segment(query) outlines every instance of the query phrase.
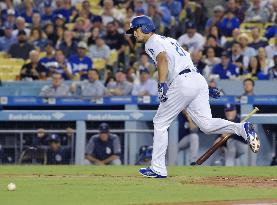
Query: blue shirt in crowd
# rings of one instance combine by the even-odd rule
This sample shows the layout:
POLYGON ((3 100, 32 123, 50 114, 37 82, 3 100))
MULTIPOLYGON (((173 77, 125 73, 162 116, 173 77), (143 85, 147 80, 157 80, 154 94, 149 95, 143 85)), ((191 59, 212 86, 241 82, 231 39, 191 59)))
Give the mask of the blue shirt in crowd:
POLYGON ((219 75, 220 79, 228 79, 232 76, 238 76, 239 74, 239 68, 237 68, 235 64, 229 63, 227 67, 228 68, 224 68, 222 64, 221 63, 216 65, 215 65, 213 69, 212 73, 215 74, 219 75))
POLYGON ((237 17, 233 17, 232 19, 229 19, 225 17, 219 24, 219 28, 223 35, 230 37, 232 36, 232 32, 235 28, 239 28, 240 25, 239 20, 237 17))
POLYGON ((70 64, 71 62, 72 67, 72 71, 75 76, 76 73, 83 72, 87 72, 88 70, 93 68, 93 64, 90 58, 86 56, 83 58, 81 59, 77 56, 79 55, 72 55, 69 59, 70 64))

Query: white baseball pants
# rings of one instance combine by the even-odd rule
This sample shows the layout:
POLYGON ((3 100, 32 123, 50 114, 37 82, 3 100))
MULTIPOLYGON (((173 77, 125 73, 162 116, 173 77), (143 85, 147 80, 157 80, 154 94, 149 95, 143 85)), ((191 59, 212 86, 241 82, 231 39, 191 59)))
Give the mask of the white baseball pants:
POLYGON ((246 138, 244 131, 243 124, 241 123, 235 123, 219 118, 212 118, 209 102, 209 94, 207 82, 203 76, 196 72, 192 71, 192 72, 177 76, 171 84, 167 93, 169 99, 165 102, 160 104, 156 114, 153 120, 154 126, 153 151, 151 165, 151 169, 158 174, 165 176, 167 176, 167 172, 165 160, 165 157, 168 144, 168 132, 167 130, 172 122, 180 112, 185 108, 192 119, 203 132, 207 134, 215 134, 234 133, 243 137, 246 138))

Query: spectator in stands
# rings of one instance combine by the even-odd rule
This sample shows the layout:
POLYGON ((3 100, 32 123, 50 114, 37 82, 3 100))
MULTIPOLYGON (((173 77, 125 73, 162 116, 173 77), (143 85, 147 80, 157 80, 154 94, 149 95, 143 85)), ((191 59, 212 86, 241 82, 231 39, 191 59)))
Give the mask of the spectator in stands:
POLYGON ((37 80, 45 80, 47 75, 47 71, 46 67, 42 65, 39 61, 39 52, 35 50, 31 50, 33 51, 30 51, 29 56, 30 62, 23 65, 20 72, 20 78, 23 79, 30 80, 28 79, 37 80))
POLYGON ((124 19, 124 15, 118 10, 114 7, 114 3, 113 0, 104 0, 103 3, 103 12, 101 16, 102 16, 103 24, 106 26, 109 22, 113 22, 114 20, 118 20, 122 22, 124 19))
POLYGON ((30 33, 30 29, 27 28, 26 25, 25 19, 23 17, 19 16, 18 18, 17 16, 16 23, 16 28, 17 29, 13 30, 13 35, 15 36, 19 35, 18 34, 20 30, 21 32, 23 29, 28 37, 30 33))
POLYGON ((148 7, 148 16, 151 17, 151 18, 153 21, 157 32, 159 33, 162 19, 161 14, 158 13, 157 9, 157 5, 153 4, 150 4, 148 7))
POLYGON ((268 10, 264 7, 261 6, 261 0, 252 0, 252 3, 250 7, 246 12, 245 17, 245 22, 257 22, 266 23, 268 21, 269 15, 268 10))
POLYGON ((238 40, 242 47, 243 53, 243 55, 249 58, 256 55, 256 52, 254 48, 248 46, 249 42, 249 36, 248 38, 247 34, 243 33, 238 37, 238 40))
POLYGON ((54 43, 55 47, 59 48, 60 45, 63 41, 63 39, 65 28, 61 27, 62 26, 57 26, 55 32, 54 43))
POLYGON ((92 98, 102 97, 105 95, 106 91, 106 89, 103 84, 99 79, 99 75, 97 70, 96 69, 92 69, 88 71, 88 80, 86 80, 82 82, 79 85, 75 83, 72 84, 71 88, 71 92, 75 94, 75 95, 79 95, 85 97, 94 97, 92 98), (77 89, 78 85, 80 88, 80 93, 77 93, 77 89))
POLYGON ((71 80, 73 79, 72 68, 71 64, 68 61, 65 57, 65 56, 62 50, 57 50, 55 53, 55 64, 50 69, 49 77, 50 75, 51 77, 53 73, 59 73, 61 74, 63 79, 66 80, 71 80))
MULTIPOLYGON (((13 30, 16 26, 16 13, 14 9, 8 9, 7 12, 7 19, 3 21, 4 26, 11 27, 13 30)), ((3 13, 3 10, 2 11, 3 13)))
POLYGON ((32 16, 32 28, 41 28, 41 17, 39 13, 34 13, 32 16))
POLYGON ((110 55, 110 50, 109 46, 106 45, 104 39, 100 37, 98 37, 97 39, 96 37, 96 41, 95 45, 91 45, 88 50, 89 50, 89 57, 93 59, 96 58, 100 58, 105 60, 107 64, 108 59, 110 55))
POLYGON ((277 55, 277 34, 276 32, 274 39, 274 43, 275 44, 269 45, 265 48, 267 57, 270 59, 272 59, 274 55, 277 55))
POLYGON ((239 68, 240 75, 245 74, 247 72, 246 69, 249 63, 249 58, 245 56, 243 56, 242 47, 240 43, 239 42, 235 42, 232 47, 231 58, 231 62, 237 66, 237 68, 239 68))
POLYGON ((93 135, 90 139, 86 147, 85 156, 86 159, 88 160, 89 164, 98 165, 121 165, 120 155, 121 153, 121 148, 120 141, 118 136, 109 132, 109 125, 106 123, 101 123, 99 127, 99 134, 93 135))
POLYGON ((54 44, 56 40, 56 34, 54 32, 54 26, 52 22, 51 21, 47 21, 44 23, 43 30, 48 40, 51 40, 54 44))
POLYGON ((250 75, 250 77, 255 77, 257 76, 257 72, 258 73, 261 71, 260 66, 259 64, 258 66, 258 61, 256 57, 251 57, 249 62, 248 69, 248 75, 250 75))
POLYGON ((157 82, 153 79, 150 78, 150 73, 148 69, 147 68, 143 68, 139 70, 140 74, 140 80, 139 84, 135 84, 132 91, 132 95, 139 96, 153 96, 157 95, 157 82))
POLYGON ((173 16, 177 21, 179 20, 179 16, 182 8, 181 3, 179 1, 171 0, 166 0, 160 5, 166 7, 170 12, 172 17, 173 16))
POLYGON ((207 48, 211 47, 214 48, 216 58, 217 57, 221 57, 221 53, 223 52, 223 48, 219 46, 218 45, 216 39, 216 37, 212 35, 208 35, 210 36, 207 36, 207 39, 205 45, 204 50, 203 52, 205 56, 207 48))
POLYGON ((100 33, 100 28, 98 27, 93 27, 91 31, 91 34, 88 39, 88 44, 89 46, 95 44, 96 44, 96 39, 101 36, 100 33))
POLYGON ((115 74, 116 83, 113 86, 113 88, 109 87, 109 91, 111 95, 122 96, 130 95, 133 87, 131 83, 126 80, 126 75, 124 71, 124 69, 118 69, 115 74))
POLYGON ((53 18, 52 11, 53 13, 52 8, 51 3, 53 2, 49 0, 49 1, 48 0, 44 1, 43 13, 41 18, 42 24, 43 22, 52 21, 53 18))
POLYGON ((33 29, 32 27, 29 38, 29 43, 33 45, 34 46, 39 50, 43 51, 45 47, 47 42, 47 39, 45 39, 41 30, 39 29, 41 28, 34 27, 33 29))
POLYGON ((257 74, 258 79, 263 80, 265 80, 269 78, 268 73, 268 69, 273 66, 273 61, 272 59, 268 59, 266 55, 265 49, 262 47, 261 46, 258 50, 257 61, 258 59, 258 66, 260 67, 261 71, 258 73, 257 74))
POLYGON ((145 67, 150 72, 150 76, 153 76, 154 71, 155 73, 155 68, 153 64, 149 62, 149 58, 148 55, 144 52, 143 51, 140 55, 140 60, 134 63, 133 67, 136 69, 136 72, 140 72, 139 71, 144 69, 145 67))
POLYGON ((226 42, 226 37, 222 35, 220 31, 217 26, 211 26, 209 31, 208 36, 214 36, 216 38, 216 42, 219 47, 223 47, 226 42))
POLYGON ((274 58, 273 56, 274 64, 271 68, 270 67, 268 71, 269 79, 277 79, 277 54, 275 54, 274 58))
POLYGON ((15 44, 17 40, 16 39, 12 34, 12 30, 13 28, 9 26, 5 26, 4 29, 4 36, 2 37, 0 37, 0 51, 8 52, 11 46, 11 45, 15 44))
MULTIPOLYGON (((93 20, 94 16, 95 16, 91 11, 91 5, 89 1, 87 0, 83 0, 85 1, 82 1, 81 9, 79 13, 79 15, 77 12, 76 18, 80 17, 82 14, 82 18, 83 17, 90 21, 93 20)), ((75 20, 75 18, 73 18, 73 23, 75 20)))
POLYGON ((74 40, 78 42, 81 41, 87 41, 87 39, 89 38, 90 32, 89 34, 88 30, 90 26, 86 25, 87 23, 86 24, 86 19, 82 17, 78 17, 75 22, 75 25, 73 31, 74 40))
POLYGON ((213 74, 217 75, 221 78, 219 79, 228 79, 237 77, 239 74, 239 70, 236 66, 235 64, 231 63, 229 54, 227 52, 223 52, 222 55, 221 59, 221 63, 214 66, 212 73, 213 74))
MULTIPOLYGON (((110 48, 110 49, 114 49, 117 50, 118 55, 118 59, 119 63, 123 63, 124 65, 125 59, 124 53, 125 47, 126 42, 125 41, 124 35, 117 32, 119 31, 116 30, 115 23, 113 22, 109 22, 107 25, 107 33, 105 37, 104 35, 104 39, 106 43, 110 48)), ((109 1, 111 0, 107 0, 109 1)))
POLYGON ((77 53, 77 45, 75 41, 73 41, 73 35, 72 31, 66 30, 63 35, 63 39, 60 45, 59 44, 59 48, 61 51, 62 49, 64 53, 67 58, 73 55, 76 55, 77 53))
POLYGON ((271 7, 270 11, 269 20, 268 18, 269 22, 271 22, 277 24, 277 1, 275 0, 272 2, 272 9, 271 7))
POLYGON ((218 5, 214 7, 213 12, 213 16, 207 20, 205 27, 206 34, 208 32, 211 26, 217 26, 218 28, 219 23, 224 15, 224 7, 220 5, 218 5))
POLYGON ((87 74, 88 70, 93 68, 93 64, 91 60, 87 55, 86 57, 86 52, 88 48, 86 43, 84 42, 79 42, 78 44, 77 55, 73 55, 69 58, 69 62, 72 64, 72 68, 73 74, 77 79, 81 79, 81 80, 85 78, 87 74))
POLYGON ((234 0, 229 0, 227 4, 227 9, 233 12, 236 17, 238 17, 240 23, 242 23, 244 20, 244 14, 245 12, 242 7, 239 3, 238 1, 234 0))
POLYGON ((24 30, 18 32, 17 39, 18 43, 12 44, 8 52, 11 57, 14 58, 24 58, 22 59, 27 60, 29 56, 30 51, 34 49, 34 46, 31 44, 27 42, 27 38, 26 33, 24 30))
POLYGON ((51 41, 47 41, 46 46, 45 44, 45 48, 46 56, 41 58, 40 61, 41 64, 46 67, 47 71, 49 72, 49 71, 51 67, 55 67, 56 63, 54 54, 55 54, 55 50, 53 46, 53 42, 51 41))
POLYGON ((203 74, 207 79, 211 73, 213 68, 215 65, 220 63, 221 62, 220 58, 216 57, 215 56, 215 52, 214 48, 210 47, 209 46, 206 50, 206 55, 204 61, 202 62, 206 64, 206 65, 202 73, 203 73, 203 74))
POLYGON ((178 41, 181 46, 185 44, 188 46, 190 52, 194 51, 195 50, 202 50, 205 42, 205 40, 204 38, 200 33, 196 32, 196 25, 192 22, 188 22, 186 26, 187 32, 187 33, 179 37, 178 41))
POLYGON ((62 0, 57 0, 55 1, 56 5, 56 9, 54 10, 52 15, 55 17, 58 17, 58 15, 60 19, 61 18, 64 20, 64 24, 66 22, 69 22, 70 18, 70 10, 67 8, 66 8, 65 4, 66 2, 62 0), (63 15, 63 19, 62 17, 63 15))
POLYGON ((25 19, 26 23, 31 24, 32 24, 32 16, 35 12, 39 12, 34 8, 33 0, 23 0, 23 7, 24 7, 22 12, 20 16, 21 16, 25 19))
POLYGON ((243 81, 244 93, 243 92, 242 96, 250 96, 254 95, 254 90, 255 82, 250 78, 248 78, 243 81))
POLYGON ((71 94, 68 86, 62 83, 62 75, 59 73, 54 73, 52 76, 52 85, 47 85, 43 87, 39 95, 45 97, 63 97, 70 96, 71 94))
POLYGON ((223 35, 227 37, 231 37, 232 36, 232 32, 235 28, 239 28, 240 22, 239 24, 239 19, 235 16, 232 10, 227 10, 225 13, 225 15, 221 21, 219 23, 219 28, 222 32, 223 35))
POLYGON ((253 29, 252 27, 251 33, 252 37, 252 41, 249 45, 249 47, 251 47, 257 50, 261 47, 266 47, 268 44, 267 40, 261 37, 260 33, 260 29, 258 27, 254 27, 253 29))
POLYGON ((202 60, 202 52, 197 50, 196 50, 192 52, 191 53, 191 58, 194 64, 194 65, 201 74, 203 74, 203 71, 206 65, 202 60))
POLYGON ((49 146, 47 149, 47 164, 50 165, 54 165, 69 164, 71 156, 70 155, 70 148, 65 148, 61 146, 61 139, 59 135, 55 134, 51 134, 48 139, 49 146))
POLYGON ((234 29, 232 33, 232 37, 231 40, 225 42, 224 47, 224 49, 228 51, 231 50, 232 46, 234 42, 238 42, 239 40, 240 33, 240 29, 236 28, 238 29, 234 29))
MULTIPOLYGON (((55 16, 54 25, 55 29, 56 27, 60 27, 64 28, 65 27, 66 19, 62 14, 58 14, 55 16)), ((57 0, 59 1, 61 0, 57 0)))

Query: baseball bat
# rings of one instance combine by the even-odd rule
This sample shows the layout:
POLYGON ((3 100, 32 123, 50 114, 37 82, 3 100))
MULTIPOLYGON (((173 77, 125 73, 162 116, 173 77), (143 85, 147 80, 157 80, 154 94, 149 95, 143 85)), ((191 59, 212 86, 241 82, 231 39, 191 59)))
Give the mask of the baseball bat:
MULTIPOLYGON (((212 154, 228 140, 232 134, 226 134, 225 136, 216 143, 208 150, 197 160, 195 164, 198 165, 200 165, 208 159, 212 154)), ((260 110, 256 107, 240 122, 242 123, 246 121, 257 112, 260 110)))

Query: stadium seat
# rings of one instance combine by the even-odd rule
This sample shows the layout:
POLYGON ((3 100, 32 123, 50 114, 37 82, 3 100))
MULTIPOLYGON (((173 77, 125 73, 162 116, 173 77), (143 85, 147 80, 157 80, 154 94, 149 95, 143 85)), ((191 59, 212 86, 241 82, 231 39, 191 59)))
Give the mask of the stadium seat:
POLYGON ((264 27, 264 24, 262 23, 243 23, 240 25, 240 29, 245 30, 250 30, 254 27, 257 27, 261 29, 261 31, 264 27))
POLYGON ((0 78, 2 81, 15 80, 16 80, 20 73, 21 68, 24 63, 24 60, 20 59, 16 59, 8 58, 6 59, 1 59, 0 70, 0 78))
POLYGON ((67 23, 66 26, 67 29, 71 31, 71 29, 72 31, 75 25, 75 23, 67 23))
POLYGON ((116 61, 117 63, 118 58, 118 54, 116 50, 111 50, 111 52, 108 60, 108 64, 111 65, 115 64, 116 61))
POLYGON ((8 58, 7 53, 5 52, 0 52, 0 59, 2 59, 5 58, 3 59, 8 58))
POLYGON ((275 43, 275 38, 273 36, 272 38, 270 38, 268 43, 270 44, 268 45, 274 45, 275 43))
POLYGON ((93 67, 98 70, 100 70, 104 68, 105 68, 106 64, 106 61, 104 59, 100 58, 94 58, 93 61, 93 67))

